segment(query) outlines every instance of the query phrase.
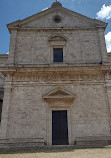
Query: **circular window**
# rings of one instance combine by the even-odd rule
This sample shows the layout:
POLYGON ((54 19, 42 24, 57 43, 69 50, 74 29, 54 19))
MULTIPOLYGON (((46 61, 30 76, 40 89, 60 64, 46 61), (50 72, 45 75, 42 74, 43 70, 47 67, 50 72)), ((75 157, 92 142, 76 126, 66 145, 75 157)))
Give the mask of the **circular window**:
POLYGON ((56 15, 55 17, 54 15, 53 21, 56 23, 60 23, 62 20, 60 16, 56 15))

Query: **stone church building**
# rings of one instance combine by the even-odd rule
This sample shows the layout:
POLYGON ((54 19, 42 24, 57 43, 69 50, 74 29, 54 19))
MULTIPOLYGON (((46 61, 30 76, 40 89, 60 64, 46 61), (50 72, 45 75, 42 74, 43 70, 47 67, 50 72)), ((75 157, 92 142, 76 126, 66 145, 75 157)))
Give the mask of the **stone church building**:
POLYGON ((7 25, 9 31, 11 35, 9 55, 0 55, 0 112, 0 148, 19 147, 32 147, 41 146, 64 145, 87 146, 101 146, 111 144, 111 66, 111 53, 107 54, 104 36, 104 32, 107 24, 98 20, 89 18, 62 7, 62 4, 58 2, 54 2, 50 8, 46 10, 31 16, 25 19, 16 21, 7 25))

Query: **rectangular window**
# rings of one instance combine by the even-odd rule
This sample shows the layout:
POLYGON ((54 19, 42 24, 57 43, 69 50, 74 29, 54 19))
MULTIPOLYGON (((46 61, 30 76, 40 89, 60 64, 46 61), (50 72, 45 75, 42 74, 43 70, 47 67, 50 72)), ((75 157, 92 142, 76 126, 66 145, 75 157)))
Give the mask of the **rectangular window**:
POLYGON ((53 62, 63 62, 63 48, 53 48, 53 62))

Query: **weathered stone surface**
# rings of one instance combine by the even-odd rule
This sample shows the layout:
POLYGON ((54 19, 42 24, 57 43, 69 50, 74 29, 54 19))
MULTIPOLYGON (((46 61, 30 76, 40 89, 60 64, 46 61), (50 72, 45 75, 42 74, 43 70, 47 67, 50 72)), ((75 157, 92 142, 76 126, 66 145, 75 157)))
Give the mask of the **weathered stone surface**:
MULTIPOLYGON (((6 76, 6 82, 4 88, 4 99, 2 111, 2 117, 0 129, 0 140, 1 138, 0 148, 4 147, 9 148, 14 146, 18 147, 27 146, 25 147, 41 145, 52 145, 52 110, 67 110, 68 128, 68 137, 69 145, 75 145, 75 141, 80 146, 85 144, 90 146, 95 140, 95 144, 105 145, 109 143, 111 134, 111 71, 110 73, 111 66, 106 51, 104 37, 104 31, 106 24, 102 22, 90 19, 78 14, 63 8, 60 6, 50 8, 50 9, 45 12, 39 13, 22 21, 18 21, 8 25, 9 30, 11 34, 10 51, 6 65, 0 67, 0 72, 6 76), (63 63, 53 63, 53 48, 60 48, 63 47, 63 63), (53 18, 56 13, 62 17, 62 22, 54 24, 53 18), (26 145, 28 141, 29 146, 26 145)), ((5 77, 0 83, 3 87, 5 77)))
MULTIPOLYGON (((63 60, 65 64, 70 63, 68 64, 77 63, 101 63, 102 61, 101 56, 100 47, 99 43, 97 30, 85 31, 79 30, 81 31, 67 31, 63 30, 65 31, 60 31, 57 33, 55 32, 54 34, 52 31, 44 32, 31 32, 33 33, 27 32, 18 32, 16 46, 15 64, 49 64, 53 62, 51 59, 52 52, 53 50, 52 49, 54 45, 50 45, 50 41, 49 43, 48 40, 53 34, 53 36, 62 35, 65 37, 66 37, 67 41, 64 46, 62 44, 59 46, 63 47, 64 50, 63 60)), ((58 42, 56 42, 55 46, 59 44, 60 44, 59 40, 58 42)))

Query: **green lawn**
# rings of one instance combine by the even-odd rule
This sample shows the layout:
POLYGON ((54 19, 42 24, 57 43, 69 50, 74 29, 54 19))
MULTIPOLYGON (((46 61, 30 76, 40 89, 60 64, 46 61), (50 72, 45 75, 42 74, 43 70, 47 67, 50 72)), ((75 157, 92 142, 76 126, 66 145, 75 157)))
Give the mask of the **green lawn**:
POLYGON ((0 158, 111 158, 111 148, 105 148, 89 149, 80 149, 67 148, 63 149, 42 149, 30 150, 26 151, 28 150, 20 151, 12 151, 14 152, 10 151, 9 152, 4 151, 0 152, 0 158))

